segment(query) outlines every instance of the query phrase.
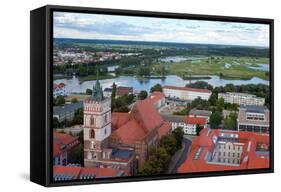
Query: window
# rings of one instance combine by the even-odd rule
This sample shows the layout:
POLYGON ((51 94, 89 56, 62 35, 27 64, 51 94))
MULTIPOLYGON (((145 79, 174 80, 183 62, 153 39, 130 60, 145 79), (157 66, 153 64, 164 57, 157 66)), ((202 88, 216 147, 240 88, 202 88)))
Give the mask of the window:
POLYGON ((91 129, 90 132, 90 138, 94 139, 95 137, 95 133, 94 129, 91 129))
POLYGON ((105 128, 104 133, 106 136, 107 132, 107 129, 105 128))

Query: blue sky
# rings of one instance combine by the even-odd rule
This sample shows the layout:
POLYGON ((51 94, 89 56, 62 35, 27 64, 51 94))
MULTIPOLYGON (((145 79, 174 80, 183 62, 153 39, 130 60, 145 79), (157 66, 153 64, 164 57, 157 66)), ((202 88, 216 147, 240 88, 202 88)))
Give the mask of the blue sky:
POLYGON ((145 17, 119 16, 109 15, 59 12, 54 12, 54 38, 70 38, 93 39, 123 40, 144 41, 176 42, 181 43, 225 44, 234 45, 261 46, 269 47, 269 25, 226 22, 189 20, 183 19, 169 19, 145 17))

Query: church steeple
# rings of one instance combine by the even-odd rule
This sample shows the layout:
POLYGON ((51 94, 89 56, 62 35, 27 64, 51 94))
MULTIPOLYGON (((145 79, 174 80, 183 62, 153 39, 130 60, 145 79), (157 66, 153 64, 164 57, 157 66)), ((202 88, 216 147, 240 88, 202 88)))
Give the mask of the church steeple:
POLYGON ((97 78, 95 83, 93 87, 92 98, 95 101, 99 102, 103 100, 104 99, 102 87, 99 81, 99 72, 96 66, 97 74, 97 78))

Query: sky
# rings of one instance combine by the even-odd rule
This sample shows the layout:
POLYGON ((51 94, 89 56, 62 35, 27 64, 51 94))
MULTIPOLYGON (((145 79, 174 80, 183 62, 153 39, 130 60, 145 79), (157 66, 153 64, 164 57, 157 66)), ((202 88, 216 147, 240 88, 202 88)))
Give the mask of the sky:
POLYGON ((264 47, 269 47, 269 25, 263 24, 242 23, 210 21, 189 20, 183 19, 173 19, 145 17, 123 16, 96 14, 75 13, 63 12, 54 12, 54 38, 61 38, 94 39, 119 40, 144 41, 173 42, 180 43, 220 44, 227 45, 261 46, 264 47))

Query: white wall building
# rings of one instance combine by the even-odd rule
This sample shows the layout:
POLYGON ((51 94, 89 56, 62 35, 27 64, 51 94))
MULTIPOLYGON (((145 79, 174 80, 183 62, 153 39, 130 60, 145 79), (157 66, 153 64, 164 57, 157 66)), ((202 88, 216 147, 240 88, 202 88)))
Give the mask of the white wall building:
POLYGON ((200 98, 204 100, 208 100, 212 93, 210 90, 206 89, 192 88, 186 87, 168 86, 164 86, 163 89, 165 96, 169 98, 182 100, 191 101, 197 98, 200 98))
POLYGON ((226 103, 231 103, 241 105, 252 105, 263 106, 265 102, 265 99, 263 98, 261 98, 251 94, 242 93, 232 92, 228 92, 226 93, 220 93, 218 94, 218 98, 223 98, 226 103))

